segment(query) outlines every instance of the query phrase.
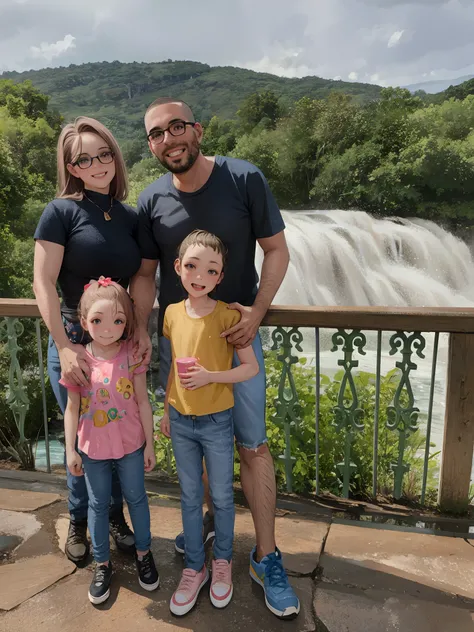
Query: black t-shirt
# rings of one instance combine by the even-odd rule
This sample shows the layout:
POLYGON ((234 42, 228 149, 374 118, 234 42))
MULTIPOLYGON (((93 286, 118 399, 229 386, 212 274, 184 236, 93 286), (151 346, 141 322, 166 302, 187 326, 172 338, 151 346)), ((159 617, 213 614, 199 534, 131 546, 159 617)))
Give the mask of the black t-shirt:
POLYGON ((169 304, 178 302, 185 297, 185 292, 174 269, 174 264, 180 243, 192 230, 201 229, 216 234, 228 248, 228 257, 223 279, 216 289, 214 297, 225 302, 238 302, 244 305, 252 305, 257 292, 258 276, 255 267, 256 240, 273 236, 282 231, 285 227, 280 211, 263 174, 255 165, 239 159, 216 156, 214 166, 208 181, 197 191, 190 193, 180 191, 174 186, 171 173, 165 174, 144 190, 138 199, 139 229, 139 240, 142 258, 160 260, 160 308, 159 329, 161 333, 164 311, 169 304))
MULTIPOLYGON (((110 212, 111 220, 106 222, 103 212, 85 198, 81 201, 66 199, 56 199, 47 205, 40 219, 33 239, 52 242, 64 246, 64 256, 58 279, 62 302, 61 311, 68 320, 77 320, 77 307, 85 286, 91 279, 98 279, 101 275, 111 278, 127 289, 131 277, 137 272, 140 266, 141 258, 138 242, 138 216, 136 210, 127 205, 115 200, 110 212)), ((87 196, 106 212, 110 205, 110 196, 87 190, 87 196)))

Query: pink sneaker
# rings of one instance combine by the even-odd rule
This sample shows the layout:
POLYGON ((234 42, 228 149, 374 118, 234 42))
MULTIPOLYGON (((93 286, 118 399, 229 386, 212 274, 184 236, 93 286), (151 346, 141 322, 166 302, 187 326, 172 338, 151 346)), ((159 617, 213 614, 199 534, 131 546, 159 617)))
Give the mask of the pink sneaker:
POLYGON ((223 559, 212 560, 212 578, 210 590, 210 599, 212 604, 217 608, 223 608, 227 606, 231 600, 233 595, 232 572, 232 562, 229 562, 223 559))
POLYGON ((180 616, 184 615, 192 609, 196 603, 200 591, 209 579, 208 568, 204 565, 200 572, 187 568, 183 570, 180 582, 170 601, 170 609, 173 614, 180 616))

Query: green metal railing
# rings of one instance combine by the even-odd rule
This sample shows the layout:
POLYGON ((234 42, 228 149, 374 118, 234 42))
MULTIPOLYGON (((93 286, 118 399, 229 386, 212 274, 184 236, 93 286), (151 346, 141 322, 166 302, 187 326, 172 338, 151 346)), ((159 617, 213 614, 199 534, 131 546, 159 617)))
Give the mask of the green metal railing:
MULTIPOLYGON (((364 412, 359 405, 359 397, 354 377, 359 365, 356 355, 366 355, 366 335, 358 329, 348 330, 340 328, 332 336, 332 352, 338 355, 337 363, 344 372, 339 388, 337 404, 333 409, 334 425, 339 433, 344 436, 344 460, 336 464, 342 479, 342 496, 348 499, 351 478, 358 468, 352 460, 352 446, 358 434, 365 432, 364 412)), ((392 464, 394 476, 394 499, 401 499, 404 475, 409 472, 409 464, 404 461, 407 437, 419 431, 418 418, 419 410, 415 405, 412 385, 413 373, 418 368, 413 359, 414 354, 424 359, 425 338, 418 332, 409 333, 398 331, 389 338, 390 355, 402 357, 393 364, 400 370, 400 378, 393 401, 386 409, 387 428, 398 435, 398 461, 392 464)), ((278 394, 276 422, 284 434, 286 442, 285 452, 279 458, 285 461, 286 487, 288 492, 292 492, 292 469, 295 458, 291 453, 290 440, 291 428, 299 423, 298 414, 299 402, 291 367, 298 362, 298 356, 292 354, 293 349, 301 353, 303 336, 297 328, 276 327, 271 334, 273 343, 271 349, 278 351, 277 359, 283 364, 278 394)), ((377 496, 378 484, 377 480, 382 338, 382 331, 377 331, 375 395, 373 434, 373 462, 372 495, 377 496)), ((425 498, 429 464, 434 394, 439 337, 439 332, 435 332, 428 412, 421 498, 422 504, 425 498)), ((316 444, 315 448, 316 494, 320 494, 319 447, 319 432, 320 418, 319 405, 321 390, 320 328, 315 327, 315 365, 316 379, 315 408, 316 444)))
MULTIPOLYGON (((332 425, 343 444, 343 458, 334 465, 341 482, 342 497, 349 497, 352 481, 357 469, 353 456, 357 439, 369 431, 369 424, 361 404, 356 381, 360 360, 368 351, 366 332, 372 331, 376 334, 374 401, 370 443, 373 451, 371 480, 372 496, 376 497, 378 489, 379 442, 382 412, 386 428, 397 437, 397 457, 391 465, 393 476, 393 496, 396 500, 402 496, 404 479, 410 469, 406 459, 407 439, 420 431, 419 417, 422 413, 426 419, 426 433, 421 490, 421 503, 425 502, 427 487, 439 339, 440 332, 450 333, 444 444, 440 480, 440 503, 447 508, 460 509, 467 505, 474 440, 474 389, 465 387, 474 381, 474 309, 429 309, 276 307, 271 308, 262 325, 270 328, 271 347, 281 367, 273 420, 285 440, 284 451, 276 457, 283 461, 287 492, 292 492, 295 457, 292 453, 291 438, 301 422, 301 405, 294 377, 295 366, 303 352, 303 327, 314 331, 314 362, 315 494, 321 494, 321 400, 324 387, 321 382, 321 330, 333 330, 331 351, 342 374, 332 415, 332 425), (419 361, 425 358, 426 332, 434 332, 428 409, 420 410, 414 394, 413 386, 419 361), (381 378, 382 332, 392 332, 388 341, 389 355, 393 357, 393 368, 398 369, 398 382, 392 401, 381 408, 381 378)), ((23 328, 19 317, 35 318, 38 361, 42 394, 44 425, 48 472, 50 468, 47 412, 39 314, 35 302, 0 299, 0 342, 7 345, 11 358, 7 403, 12 412, 21 442, 26 441, 24 430, 29 403, 24 386, 18 356, 23 328)))
MULTIPOLYGON (((18 435, 18 439, 14 441, 8 437, 0 422, 1 433, 0 438, 1 442, 9 453, 23 463, 33 462, 31 441, 25 436, 25 427, 27 415, 30 408, 30 403, 24 383, 18 355, 21 350, 21 338, 24 332, 24 326, 17 317, 5 317, 0 322, 0 343, 5 344, 10 356, 10 365, 8 379, 8 395, 5 401, 11 410, 18 435)), ((51 473, 51 466, 49 444, 48 419, 46 400, 45 374, 41 338, 40 317, 34 317, 34 323, 36 335, 37 355, 37 364, 39 372, 42 400, 44 431, 47 471, 51 473)))

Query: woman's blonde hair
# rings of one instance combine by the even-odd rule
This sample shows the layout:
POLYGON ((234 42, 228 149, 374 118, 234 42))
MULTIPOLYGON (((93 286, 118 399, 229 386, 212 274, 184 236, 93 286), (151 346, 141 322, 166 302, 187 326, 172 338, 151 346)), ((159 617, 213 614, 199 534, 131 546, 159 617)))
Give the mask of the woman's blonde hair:
POLYGON ((82 143, 81 134, 88 132, 100 136, 114 154, 115 166, 115 175, 110 185, 110 195, 115 199, 122 201, 128 197, 128 181, 126 168, 122 153, 117 142, 111 132, 97 120, 87 117, 77 117, 74 122, 66 125, 61 132, 57 147, 58 198, 66 198, 82 200, 84 189, 83 181, 69 173, 67 165, 73 163, 80 155, 82 151, 82 143))
POLYGON ((92 280, 86 287, 78 305, 78 316, 81 321, 87 321, 87 316, 92 305, 98 300, 103 299, 113 302, 117 311, 120 305, 125 315, 126 319, 126 324, 123 336, 124 340, 131 340, 134 336, 136 328, 136 317, 133 302, 126 289, 119 284, 110 280, 109 278, 100 277, 98 281, 92 280))

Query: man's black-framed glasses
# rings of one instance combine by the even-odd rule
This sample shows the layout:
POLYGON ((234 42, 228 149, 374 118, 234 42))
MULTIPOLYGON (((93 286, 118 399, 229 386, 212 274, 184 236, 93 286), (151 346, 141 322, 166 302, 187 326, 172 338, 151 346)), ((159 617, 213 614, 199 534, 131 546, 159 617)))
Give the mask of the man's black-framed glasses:
POLYGON ((196 123, 182 120, 178 120, 172 122, 167 128, 163 129, 159 128, 155 128, 151 130, 147 136, 148 141, 154 144, 160 144, 163 142, 165 135, 166 130, 173 136, 179 136, 185 134, 187 125, 194 127, 196 123))
POLYGON ((76 161, 72 163, 73 166, 77 166, 81 169, 86 169, 90 167, 96 158, 100 163, 105 164, 110 164, 114 159, 114 153, 110 150, 105 150, 101 152, 96 156, 92 157, 86 155, 80 156, 76 161))

